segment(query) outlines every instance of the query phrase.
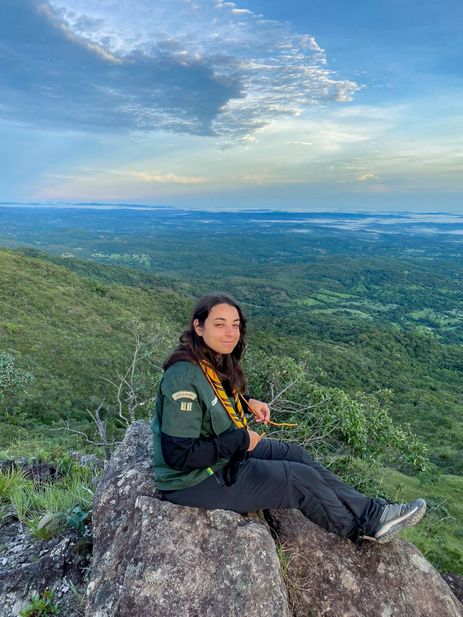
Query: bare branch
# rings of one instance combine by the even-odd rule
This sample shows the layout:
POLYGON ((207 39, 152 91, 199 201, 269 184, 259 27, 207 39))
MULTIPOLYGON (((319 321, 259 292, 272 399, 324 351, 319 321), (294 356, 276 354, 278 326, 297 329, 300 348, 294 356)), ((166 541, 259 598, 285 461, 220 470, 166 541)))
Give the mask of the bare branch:
POLYGON ((290 382, 276 395, 274 395, 273 390, 273 384, 271 384, 272 390, 272 399, 269 404, 271 407, 275 402, 279 398, 287 391, 296 384, 299 380, 301 376, 299 374, 295 379, 290 382))
MULTIPOLYGON (((63 427, 53 428, 49 430, 54 431, 65 431, 81 436, 85 438, 86 442, 91 444, 95 446, 101 447, 105 445, 103 442, 98 442, 90 439, 87 434, 81 431, 76 430, 69 427, 68 423, 65 424, 67 425, 63 427)), ((120 442, 116 441, 114 442, 107 442, 112 446, 118 445, 120 442)))

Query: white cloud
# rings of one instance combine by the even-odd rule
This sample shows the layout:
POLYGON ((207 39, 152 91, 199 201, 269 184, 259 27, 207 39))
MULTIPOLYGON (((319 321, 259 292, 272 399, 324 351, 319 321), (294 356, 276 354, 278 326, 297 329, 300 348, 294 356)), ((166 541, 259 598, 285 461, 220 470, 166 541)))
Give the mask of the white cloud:
POLYGON ((287 145, 298 145, 308 147, 313 146, 313 142, 309 141, 290 141, 285 143, 287 143, 287 145))
POLYGON ((104 18, 72 13, 76 28, 71 27, 42 0, 22 0, 18 2, 0 3, 0 38, 2 45, 0 80, 0 121, 17 122, 54 130, 68 129, 92 133, 99 132, 158 131, 162 128, 171 132, 212 135, 212 121, 230 98, 241 96, 240 85, 236 78, 217 75, 210 63, 194 58, 184 58, 181 50, 166 41, 151 54, 141 49, 123 50, 109 43, 113 38, 106 31, 104 18), (103 30, 102 38, 86 36, 84 31, 103 30))
MULTIPOLYGON (((268 19, 234 3, 217 0, 202 0, 201 4, 185 0, 178 2, 172 11, 172 1, 159 0, 155 3, 142 0, 51 0, 53 6, 58 10, 72 32, 98 45, 107 52, 122 58, 142 54, 153 60, 166 55, 186 67, 206 67, 217 80, 237 86, 235 94, 231 88, 227 99, 217 110, 214 117, 210 118, 210 132, 233 140, 251 135, 278 117, 296 116, 312 105, 328 100, 339 102, 350 101, 359 86, 353 81, 340 79, 328 68, 325 52, 311 35, 294 33, 288 24, 268 19)), ((151 110, 161 126, 176 130, 178 118, 172 119, 172 110, 168 110, 168 117, 163 119, 159 109, 151 110)), ((191 132, 195 130, 196 122, 192 121, 191 132)), ((204 100, 199 100, 197 105, 204 105, 204 100)), ((184 130, 189 131, 187 123, 184 130)))
POLYGON ((357 176, 357 181, 360 182, 366 182, 370 180, 377 180, 378 178, 379 177, 375 174, 370 172, 368 172, 357 176))
POLYGON ((111 170, 110 173, 121 175, 148 183, 158 183, 181 184, 201 184, 207 181, 204 177, 198 176, 186 176, 173 173, 157 173, 142 171, 134 171, 130 172, 126 171, 111 170))
POLYGON ((235 8, 231 10, 232 14, 237 15, 251 15, 252 13, 253 12, 247 9, 237 9, 235 8))

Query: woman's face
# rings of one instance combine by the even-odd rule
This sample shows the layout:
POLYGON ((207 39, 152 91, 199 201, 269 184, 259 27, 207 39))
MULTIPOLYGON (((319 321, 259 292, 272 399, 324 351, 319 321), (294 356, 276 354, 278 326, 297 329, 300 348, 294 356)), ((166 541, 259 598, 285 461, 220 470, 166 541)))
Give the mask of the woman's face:
POLYGON ((202 337, 205 343, 215 352, 221 354, 227 354, 231 353, 239 341, 240 337, 240 320, 238 310, 233 306, 226 304, 218 304, 212 307, 202 327, 196 319, 193 323, 197 335, 202 337))

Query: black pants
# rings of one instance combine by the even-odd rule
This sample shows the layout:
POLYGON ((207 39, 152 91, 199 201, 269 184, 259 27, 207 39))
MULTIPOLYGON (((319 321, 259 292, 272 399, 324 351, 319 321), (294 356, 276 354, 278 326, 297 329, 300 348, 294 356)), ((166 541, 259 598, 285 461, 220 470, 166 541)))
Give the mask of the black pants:
POLYGON ((166 499, 176 504, 211 509, 224 509, 242 513, 253 512, 260 509, 297 508, 309 519, 328 530, 344 537, 356 540, 360 534, 374 535, 384 503, 382 499, 372 499, 363 495, 339 479, 336 475, 319 464, 300 445, 269 439, 263 439, 242 463, 235 483, 230 486, 225 485, 222 470, 196 485, 183 489, 164 493, 166 499))

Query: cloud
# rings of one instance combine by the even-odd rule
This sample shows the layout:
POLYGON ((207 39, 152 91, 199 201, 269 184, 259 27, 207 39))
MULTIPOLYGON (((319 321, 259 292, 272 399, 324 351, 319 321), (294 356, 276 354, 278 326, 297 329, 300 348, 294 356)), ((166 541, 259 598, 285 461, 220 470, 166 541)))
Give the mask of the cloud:
MULTIPOLYGON (((239 83, 234 79, 215 75, 211 67, 200 60, 191 58, 185 61, 166 51, 151 55, 135 50, 123 55, 114 52, 100 43, 73 32, 51 9, 50 5, 29 0, 2 0, 0 7, 0 37, 2 49, 2 63, 0 73, 0 117, 7 120, 49 127, 67 127, 73 129, 113 131, 134 130, 151 131, 160 129, 199 134, 210 134, 212 122, 220 108, 232 97, 240 97, 239 83)), ((79 23, 98 25, 99 21, 80 18, 79 23)))
POLYGON ((181 184, 201 184, 207 181, 204 177, 196 176, 190 176, 178 175, 174 173, 157 173, 141 171, 135 172, 131 172, 112 170, 109 172, 120 176, 121 175, 148 183, 158 183, 181 184))
POLYGON ((359 86, 354 82, 339 79, 327 67, 325 52, 309 34, 294 34, 287 24, 266 19, 232 2, 179 0, 172 11, 172 2, 159 0, 155 3, 138 0, 3 0, 0 4, 0 32, 2 65, 0 72, 0 118, 12 122, 87 131, 164 131, 226 137, 231 143, 237 139, 247 139, 276 118, 300 114, 309 106, 327 100, 343 102, 351 99, 359 86))
POLYGON ((248 15, 252 14, 252 11, 245 9, 237 9, 235 8, 231 10, 231 13, 235 15, 248 15))
POLYGON ((68 174, 50 173, 45 176, 48 180, 63 182, 75 181, 80 183, 95 182, 108 182, 108 176, 117 176, 123 179, 150 184, 169 184, 192 185, 203 184, 208 180, 201 176, 194 176, 180 175, 175 173, 121 170, 115 169, 100 170, 96 169, 88 169, 82 168, 80 174, 68 174))
POLYGON ((379 177, 375 174, 370 172, 367 172, 356 177, 357 181, 362 183, 371 180, 377 180, 378 178, 379 177))
POLYGON ((293 145, 306 146, 308 147, 313 146, 313 142, 309 141, 301 141, 295 140, 297 141, 290 141, 286 142, 286 145, 293 145))

